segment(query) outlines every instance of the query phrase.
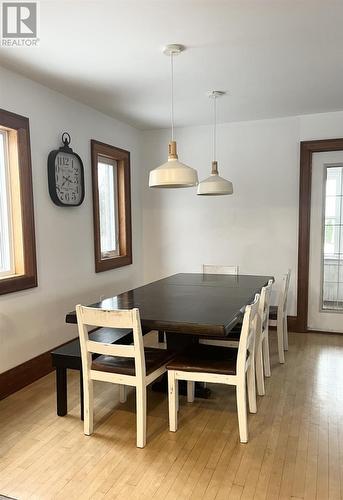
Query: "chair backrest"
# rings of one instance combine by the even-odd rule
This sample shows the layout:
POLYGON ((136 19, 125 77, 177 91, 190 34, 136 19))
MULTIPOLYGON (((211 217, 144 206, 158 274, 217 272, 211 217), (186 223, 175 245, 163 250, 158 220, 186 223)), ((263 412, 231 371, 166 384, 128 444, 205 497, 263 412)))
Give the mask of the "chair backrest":
POLYGON ((108 310, 77 305, 76 310, 80 342, 82 363, 83 369, 89 372, 91 368, 92 358, 92 352, 101 355, 126 357, 135 359, 135 371, 136 377, 144 378, 146 374, 145 367, 144 349, 139 310, 136 308, 129 310, 108 310), (89 334, 88 327, 128 328, 133 330, 133 345, 108 344, 89 340, 89 334))
POLYGON ((258 328, 260 295, 256 294, 253 303, 245 307, 245 311, 243 319, 239 344, 237 358, 236 372, 238 376, 243 376, 245 373, 247 363, 254 363, 256 333, 258 328))
POLYGON ((289 287, 291 274, 291 269, 289 269, 287 273, 283 276, 282 281, 282 289, 280 294, 279 309, 282 314, 285 315, 287 310, 287 304, 289 287))
POLYGON ((260 331, 262 333, 268 328, 270 303, 272 288, 273 284, 273 280, 269 280, 267 285, 261 289, 261 293, 259 309, 260 331))
POLYGON ((234 275, 238 275, 239 273, 239 266, 230 266, 210 265, 203 265, 203 274, 221 274, 234 275))

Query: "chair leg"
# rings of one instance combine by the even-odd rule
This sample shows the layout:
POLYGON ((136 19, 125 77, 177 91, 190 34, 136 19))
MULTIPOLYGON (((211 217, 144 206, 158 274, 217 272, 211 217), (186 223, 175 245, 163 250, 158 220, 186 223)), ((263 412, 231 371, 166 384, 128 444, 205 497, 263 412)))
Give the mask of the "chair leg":
POLYGON ((93 380, 89 379, 85 381, 83 386, 84 390, 84 435, 91 435, 93 432, 93 414, 94 408, 93 385, 93 380))
POLYGON ((284 350, 283 335, 284 337, 283 328, 283 321, 282 319, 278 319, 277 324, 277 329, 278 349, 279 361, 282 365, 285 361, 284 354, 284 350))
POLYGON ((144 448, 146 444, 146 427, 147 405, 147 395, 146 386, 142 384, 138 384, 136 388, 136 401, 137 435, 137 447, 144 448))
POLYGON ((271 375, 270 360, 269 343, 269 339, 268 328, 265 332, 265 336, 262 343, 262 350, 264 366, 264 374, 266 377, 270 377, 271 375))
POLYGON ((169 409, 169 430, 173 432, 177 432, 177 411, 178 403, 177 405, 178 397, 178 381, 175 376, 175 372, 172 370, 168 370, 168 389, 169 397, 168 395, 169 409))
POLYGON ((245 384, 241 384, 236 386, 236 396, 237 402, 238 420, 239 428, 240 442, 244 443, 248 443, 248 431, 247 414, 246 395, 246 391, 245 384))
POLYGON ((120 403, 125 403, 127 399, 127 395, 126 386, 121 384, 119 386, 119 397, 120 403))
POLYGON ((195 382, 193 381, 187 381, 187 402, 191 402, 190 403, 194 402, 195 394, 195 382))
POLYGON ((287 320, 287 316, 285 315, 283 323, 283 332, 284 350, 287 351, 288 351, 288 331, 287 320))
POLYGON ((262 347, 263 340, 262 340, 258 343, 257 348, 255 362, 256 376, 257 386, 257 390, 258 394, 262 396, 265 395, 264 376, 263 362, 262 347))
POLYGON ((247 373, 247 385, 248 391, 249 409, 250 413, 255 413, 257 412, 256 391, 255 370, 255 364, 253 361, 248 368, 247 373))

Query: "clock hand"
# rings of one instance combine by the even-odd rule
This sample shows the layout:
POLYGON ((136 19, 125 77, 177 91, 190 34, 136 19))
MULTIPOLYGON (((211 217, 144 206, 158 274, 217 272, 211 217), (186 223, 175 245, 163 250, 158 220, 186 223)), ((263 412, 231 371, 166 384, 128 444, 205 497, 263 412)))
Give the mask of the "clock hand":
POLYGON ((62 188, 66 182, 72 183, 71 182, 70 177, 68 176, 63 176, 63 179, 65 179, 61 186, 62 188))

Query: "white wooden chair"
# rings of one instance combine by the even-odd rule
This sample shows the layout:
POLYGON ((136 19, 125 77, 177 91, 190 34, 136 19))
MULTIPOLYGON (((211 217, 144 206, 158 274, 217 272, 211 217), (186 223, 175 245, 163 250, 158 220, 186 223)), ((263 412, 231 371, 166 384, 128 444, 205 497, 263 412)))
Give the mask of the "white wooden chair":
MULTIPOLYGON (((271 292, 273 283, 273 280, 269 280, 268 284, 261 289, 261 295, 259 303, 259 322, 256 334, 255 363, 257 388, 258 395, 265 395, 264 376, 270 377, 271 373, 270 365, 269 342, 269 313, 271 292)), ((209 338, 199 339, 199 343, 209 345, 238 348, 240 340, 241 324, 239 324, 234 332, 237 337, 237 340, 209 338)), ((189 383, 189 402, 193 401, 194 388, 189 383)))
POLYGON ((76 309, 81 350, 84 397, 84 433, 90 436, 93 432, 93 380, 120 384, 120 401, 124 403, 126 399, 125 386, 136 386, 137 441, 137 447, 143 448, 146 443, 146 394, 147 386, 163 374, 166 370, 166 363, 172 359, 173 354, 164 349, 144 348, 139 311, 138 309, 126 310, 105 310, 77 305, 76 309), (89 340, 88 327, 128 328, 133 330, 133 345, 106 344, 89 340), (92 361, 92 353, 101 355, 92 361))
POLYGON ((246 391, 248 389, 249 410, 253 413, 257 412, 256 401, 255 368, 254 357, 256 332, 259 318, 258 312, 259 304, 259 295, 257 294, 253 303, 246 306, 243 320, 240 344, 238 349, 225 348, 212 346, 200 345, 189 352, 176 357, 167 365, 168 373, 169 399, 169 421, 170 431, 176 432, 177 428, 178 398, 178 380, 185 380, 193 383, 196 381, 218 383, 236 386, 236 392, 240 441, 245 444, 248 440, 248 433, 246 391))
POLYGON ((269 320, 270 300, 273 283, 273 280, 269 280, 268 284, 261 289, 261 294, 259 310, 259 323, 256 338, 255 361, 256 373, 257 391, 260 396, 265 395, 264 376, 270 377, 271 373, 270 365, 269 342, 269 320))
MULTIPOLYGON (((264 375, 268 377, 271 375, 270 365, 268 327, 269 311, 272 282, 274 281, 270 280, 267 286, 261 290, 260 309, 259 313, 261 318, 260 327, 257 332, 256 343, 255 356, 257 387, 258 395, 265 395, 264 379, 264 375)), ((237 332, 237 340, 227 339, 218 339, 208 338, 198 340, 202 344, 226 347, 234 347, 238 348, 239 344, 240 326, 239 324, 237 332)), ((203 274, 221 274, 238 275, 239 271, 239 266, 221 266, 203 265, 203 274)), ((188 384, 188 398, 189 402, 193 402, 194 392, 194 385, 188 384)))
POLYGON ((271 326, 276 326, 277 330, 278 350, 279 360, 280 364, 285 362, 284 351, 288 349, 288 339, 287 316, 287 305, 289 286, 291 274, 291 269, 289 269, 287 273, 282 277, 282 283, 281 292, 279 293, 278 304, 270 307, 269 324, 271 326))
POLYGON ((238 275, 239 273, 239 266, 228 266, 208 265, 203 265, 203 274, 221 274, 234 275, 238 275))

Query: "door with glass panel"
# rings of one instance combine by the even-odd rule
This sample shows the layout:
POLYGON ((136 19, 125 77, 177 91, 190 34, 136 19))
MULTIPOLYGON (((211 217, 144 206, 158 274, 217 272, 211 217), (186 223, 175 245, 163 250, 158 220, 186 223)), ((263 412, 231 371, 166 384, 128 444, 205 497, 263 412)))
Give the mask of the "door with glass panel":
POLYGON ((310 223, 310 251, 309 286, 308 329, 332 332, 343 332, 343 151, 336 152, 314 153, 312 160, 311 218, 310 223))

